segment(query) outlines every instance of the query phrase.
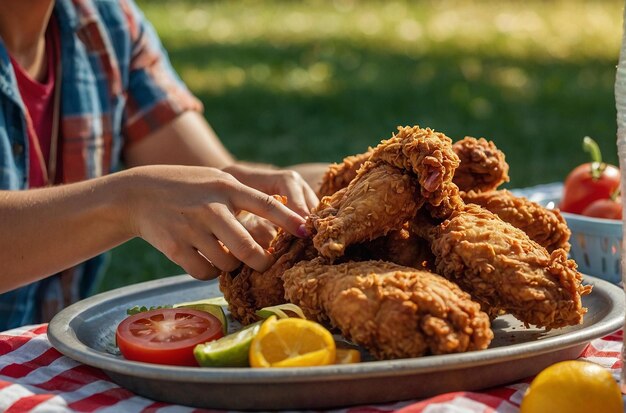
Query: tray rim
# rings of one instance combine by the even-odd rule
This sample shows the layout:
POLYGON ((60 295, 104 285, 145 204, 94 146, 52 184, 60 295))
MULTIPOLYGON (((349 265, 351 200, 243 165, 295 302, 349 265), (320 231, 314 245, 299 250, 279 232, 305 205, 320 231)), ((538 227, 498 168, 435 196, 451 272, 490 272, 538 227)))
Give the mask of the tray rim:
POLYGON ((116 298, 170 286, 182 287, 185 283, 199 282, 188 275, 184 274, 123 287, 96 295, 78 302, 59 312, 49 323, 47 335, 52 346, 66 356, 84 364, 107 371, 148 379, 207 383, 219 380, 220 383, 263 384, 303 382, 326 380, 338 381, 364 378, 368 379, 437 371, 446 371, 505 362, 557 351, 583 344, 612 333, 624 326, 624 292, 620 287, 598 278, 585 275, 584 282, 594 285, 594 294, 598 291, 606 296, 611 306, 603 317, 588 327, 535 341, 464 353, 368 362, 354 364, 296 368, 255 369, 251 368, 207 368, 168 366, 129 361, 100 352, 80 341, 76 334, 75 324, 83 312, 116 298))

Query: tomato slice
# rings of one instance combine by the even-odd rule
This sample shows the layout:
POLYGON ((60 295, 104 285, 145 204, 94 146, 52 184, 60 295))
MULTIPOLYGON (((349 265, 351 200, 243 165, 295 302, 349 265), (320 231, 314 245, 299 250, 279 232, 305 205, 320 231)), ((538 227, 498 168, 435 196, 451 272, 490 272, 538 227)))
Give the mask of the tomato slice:
POLYGON ((196 345, 217 339, 223 336, 222 325, 216 317, 206 312, 183 308, 158 309, 140 313, 127 317, 118 326, 116 332, 117 344, 123 356, 129 360, 171 365, 198 366, 192 351, 196 345))

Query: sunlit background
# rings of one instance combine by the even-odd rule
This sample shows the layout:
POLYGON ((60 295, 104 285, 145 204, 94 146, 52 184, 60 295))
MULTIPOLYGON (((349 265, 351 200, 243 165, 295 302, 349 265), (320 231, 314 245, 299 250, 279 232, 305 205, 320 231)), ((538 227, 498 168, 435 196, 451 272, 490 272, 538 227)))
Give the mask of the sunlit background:
MULTIPOLYGON (((348 0, 288 1, 219 1, 145 0, 138 3, 161 37, 176 70, 194 94, 204 102, 205 115, 230 151, 240 159, 273 163, 280 166, 309 161, 340 161, 344 156, 361 152, 390 136, 397 126, 417 124, 444 132, 455 140, 467 135, 491 139, 505 152, 511 168, 509 189, 563 180, 569 170, 588 159, 580 146, 586 134, 598 140, 606 160, 616 164, 616 114, 613 89, 621 35, 623 0, 597 1, 570 0, 564 1, 352 1, 348 0)), ((143 242, 136 240, 116 249, 101 290, 184 272, 143 242)))

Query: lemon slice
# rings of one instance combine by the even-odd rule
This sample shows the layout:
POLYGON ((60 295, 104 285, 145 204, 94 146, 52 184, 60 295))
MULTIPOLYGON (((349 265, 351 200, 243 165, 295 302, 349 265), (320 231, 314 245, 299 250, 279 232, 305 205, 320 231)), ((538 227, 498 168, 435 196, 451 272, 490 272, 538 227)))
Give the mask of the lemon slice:
POLYGON ((361 360, 361 356, 359 351, 355 349, 336 348, 335 364, 344 364, 359 363, 361 360))
POLYGON ((320 324, 306 319, 293 318, 278 319, 273 315, 264 321, 258 333, 252 341, 249 355, 251 367, 297 367, 333 364, 335 360, 336 346, 331 333, 320 324))
POLYGON ((594 363, 583 361, 572 360, 557 363, 548 367, 535 377, 523 399, 520 408, 520 413, 586 413, 590 412, 623 413, 623 402, 619 386, 608 370, 594 363))
POLYGON ((195 303, 191 302, 192 303, 185 303, 177 304, 172 307, 177 308, 188 308, 206 312, 214 316, 221 322, 223 334, 226 335, 228 332, 228 321, 225 313, 223 309, 220 305, 206 303, 200 302, 195 303))
POLYGON ((203 367, 245 367, 249 366, 249 350, 253 339, 259 332, 261 325, 260 323, 256 323, 238 332, 223 337, 217 340, 197 345, 194 349, 194 355, 199 365, 203 367))

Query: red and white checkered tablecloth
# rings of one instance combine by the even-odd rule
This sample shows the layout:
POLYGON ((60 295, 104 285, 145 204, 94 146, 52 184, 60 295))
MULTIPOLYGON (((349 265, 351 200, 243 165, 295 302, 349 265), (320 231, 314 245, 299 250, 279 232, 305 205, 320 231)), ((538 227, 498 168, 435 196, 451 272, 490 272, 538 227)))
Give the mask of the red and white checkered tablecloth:
MULTIPOLYGON (((144 398, 116 385, 100 370, 80 363, 64 356, 51 346, 46 334, 47 324, 24 327, 0 333, 0 411, 8 413, 37 412, 84 412, 151 413, 206 412, 206 410, 164 403, 144 398)), ((458 392, 443 394, 429 399, 399 402, 394 404, 359 406, 331 411, 337 413, 376 413, 391 412, 414 413, 517 413, 522 397, 532 377, 520 382, 479 392, 458 392)), ((622 365, 620 354, 622 346, 622 331, 593 341, 585 349, 581 358, 604 366, 618 379, 622 365)))

